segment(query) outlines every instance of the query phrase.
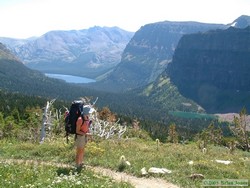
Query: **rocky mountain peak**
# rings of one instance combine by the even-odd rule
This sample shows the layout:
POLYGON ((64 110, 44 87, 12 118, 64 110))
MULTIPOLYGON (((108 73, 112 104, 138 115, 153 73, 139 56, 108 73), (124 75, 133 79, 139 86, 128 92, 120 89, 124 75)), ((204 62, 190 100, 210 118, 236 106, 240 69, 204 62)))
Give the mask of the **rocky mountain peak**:
POLYGON ((249 26, 250 24, 250 16, 244 15, 241 16, 235 20, 230 24, 227 25, 238 28, 245 28, 249 26))

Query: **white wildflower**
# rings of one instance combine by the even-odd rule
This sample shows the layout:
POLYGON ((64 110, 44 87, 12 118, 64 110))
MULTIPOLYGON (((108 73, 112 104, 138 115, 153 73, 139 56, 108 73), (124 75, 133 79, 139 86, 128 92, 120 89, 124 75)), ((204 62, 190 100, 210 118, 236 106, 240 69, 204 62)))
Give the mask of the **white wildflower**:
POLYGON ((77 181, 76 184, 77 185, 81 185, 83 183, 81 181, 77 181))
POLYGON ((188 163, 189 165, 193 165, 195 163, 193 161, 189 161, 188 163))
POLYGON ((124 162, 126 159, 124 155, 123 154, 120 158, 120 162, 124 162))

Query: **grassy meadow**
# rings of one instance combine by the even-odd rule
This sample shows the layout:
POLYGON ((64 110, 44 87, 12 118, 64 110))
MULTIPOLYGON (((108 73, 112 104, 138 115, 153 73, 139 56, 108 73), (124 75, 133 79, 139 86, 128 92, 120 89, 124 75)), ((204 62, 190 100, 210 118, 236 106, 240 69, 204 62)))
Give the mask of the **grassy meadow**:
MULTIPOLYGON (((192 180, 189 176, 192 174, 202 174, 207 179, 246 179, 250 182, 250 153, 239 150, 236 150, 230 154, 227 148, 211 145, 209 145, 205 154, 198 147, 196 143, 180 144, 162 143, 149 139, 133 137, 133 138, 106 140, 95 139, 86 146, 85 163, 92 166, 99 166, 112 169, 115 171, 122 171, 141 178, 141 170, 144 166, 147 170, 151 167, 165 168, 173 172, 169 174, 153 175, 144 175, 147 177, 159 177, 182 187, 203 187, 201 179, 192 180), (120 159, 122 155, 131 165, 121 167, 120 159), (225 164, 217 163, 216 160, 224 160, 233 161, 229 164, 225 164)), ((59 136, 58 138, 47 140, 42 144, 29 142, 19 142, 16 140, 0 140, 0 187, 81 187, 97 187, 133 187, 125 182, 118 183, 109 178, 95 174, 87 169, 78 174, 73 168, 67 167, 46 166, 41 163, 30 164, 10 163, 4 162, 9 159, 21 159, 37 161, 44 161, 54 163, 60 163, 74 165, 75 150, 72 137, 69 144, 66 144, 65 138, 59 136)))

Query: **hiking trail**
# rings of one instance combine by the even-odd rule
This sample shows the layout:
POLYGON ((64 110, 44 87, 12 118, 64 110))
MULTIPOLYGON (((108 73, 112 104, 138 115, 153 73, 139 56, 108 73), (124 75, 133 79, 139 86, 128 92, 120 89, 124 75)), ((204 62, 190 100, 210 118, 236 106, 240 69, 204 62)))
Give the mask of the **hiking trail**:
MULTIPOLYGON (((110 177, 116 181, 121 182, 121 181, 130 183, 137 188, 179 188, 179 186, 173 184, 165 181, 163 179, 157 178, 146 178, 142 177, 142 178, 137 177, 121 172, 117 172, 110 169, 105 168, 101 167, 96 167, 87 165, 86 168, 91 170, 96 173, 98 173, 105 176, 109 176, 110 177)), ((72 165, 61 163, 50 162, 44 161, 29 160, 17 159, 0 159, 0 162, 5 163, 12 164, 10 163, 26 164, 43 165, 61 167, 67 168, 72 167, 72 165)))

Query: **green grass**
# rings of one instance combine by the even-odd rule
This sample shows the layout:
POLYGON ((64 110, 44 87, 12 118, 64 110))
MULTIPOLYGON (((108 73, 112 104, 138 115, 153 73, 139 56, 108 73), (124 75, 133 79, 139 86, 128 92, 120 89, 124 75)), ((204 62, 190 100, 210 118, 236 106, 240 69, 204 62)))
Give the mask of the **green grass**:
POLYGON ((157 150, 156 142, 147 142, 140 140, 126 141, 125 140, 118 142, 110 141, 106 141, 99 144, 99 147, 105 151, 104 153, 97 158, 94 156, 88 155, 88 161, 90 164, 103 166, 117 170, 120 156, 124 155, 131 164, 131 166, 126 168, 125 171, 140 177, 140 170, 145 166, 147 170, 151 167, 165 168, 172 170, 172 174, 162 176, 162 178, 179 185, 183 187, 197 187, 201 186, 201 181, 193 181, 188 178, 192 173, 200 173, 204 175, 206 179, 223 179, 227 178, 232 179, 245 179, 250 177, 250 153, 240 151, 236 151, 234 154, 230 154, 226 148, 210 146, 207 153, 203 154, 194 143, 186 145, 174 144, 161 144, 157 150), (231 164, 227 165, 216 163, 215 160, 229 160, 234 162, 231 164), (188 161, 194 161, 194 165, 189 165, 188 161))
POLYGON ((89 170, 84 170, 84 173, 77 173, 74 169, 58 167, 29 164, 26 165, 15 163, 12 164, 4 163, 4 161, 0 163, 0 187, 9 188, 15 188, 26 187, 30 188, 35 187, 57 187, 64 188, 75 187, 73 188, 82 187, 97 187, 95 188, 104 187, 102 188, 111 187, 119 188, 122 187, 132 187, 125 183, 117 183, 108 177, 98 175, 89 170))
MULTIPOLYGON (((249 179, 250 184, 250 153, 237 150, 231 155, 226 148, 210 145, 207 149, 207 153, 205 154, 200 151, 195 143, 192 143, 185 145, 178 144, 160 143, 158 149, 155 141, 148 141, 136 138, 130 138, 132 139, 114 140, 107 140, 88 143, 86 150, 85 160, 86 164, 94 166, 100 166, 112 169, 118 171, 120 167, 120 157, 123 155, 131 164, 131 166, 126 166, 123 171, 136 176, 141 177, 141 173, 140 171, 144 166, 147 170, 151 167, 167 168, 173 172, 171 174, 161 175, 152 175, 155 177, 159 177, 182 187, 202 187, 202 180, 197 180, 193 181, 188 177, 193 173, 203 174, 206 179, 249 179), (228 165, 218 163, 214 160, 229 160, 234 162, 228 165), (194 161, 193 165, 189 165, 189 161, 194 161)), ((65 144, 65 140, 61 138, 51 141, 47 141, 43 144, 21 143, 14 141, 12 142, 4 140, 0 141, 0 155, 2 159, 14 158, 23 159, 29 159, 72 164, 74 163, 75 150, 73 146, 73 140, 69 144, 65 144)), ((56 173, 57 169, 53 167, 48 168, 38 167, 39 170, 48 170, 46 177, 37 177, 37 183, 41 182, 40 179, 45 179, 54 174, 52 179, 54 180, 59 176, 56 173)), ((91 174, 87 176, 92 180, 96 177, 91 174)), ((17 171, 21 171, 24 167, 20 166, 17 171)), ((1 169, 9 167, 2 167, 6 164, 1 164, 1 169)), ((25 180, 20 178, 24 185, 25 180)), ((81 176, 76 176, 83 181, 81 176)), ((27 167, 31 171, 33 167, 27 167)), ((9 175, 14 173, 13 170, 9 175)), ((3 172, 9 170, 4 169, 3 172)), ((23 173, 27 172, 23 169, 23 173)), ((7 174, 3 173, 8 177, 8 173, 7 174)), ((5 187, 8 185, 6 182, 5 187)))
POLYGON ((43 144, 36 144, 27 142, 20 143, 14 140, 10 141, 2 140, 0 142, 0 187, 8 188, 33 187, 58 187, 62 188, 75 187, 82 187, 97 188, 101 187, 106 188, 106 187, 119 188, 121 187, 126 188, 132 188, 133 186, 125 182, 116 182, 108 177, 95 174, 90 169, 84 169, 80 174, 73 166, 74 164, 75 150, 72 143, 68 144, 64 143, 64 140, 60 139, 59 140, 47 142, 43 144), (55 163, 57 162, 69 164, 69 167, 56 167, 52 165, 45 165, 40 162, 45 161, 55 163), (32 164, 26 162, 9 164, 8 159, 21 159, 33 161, 37 161, 37 163, 32 164))

